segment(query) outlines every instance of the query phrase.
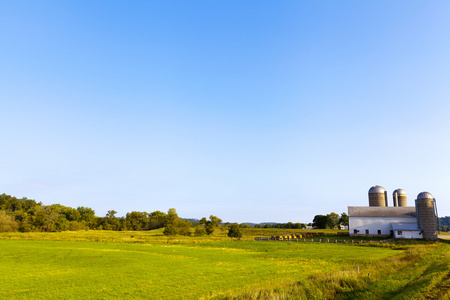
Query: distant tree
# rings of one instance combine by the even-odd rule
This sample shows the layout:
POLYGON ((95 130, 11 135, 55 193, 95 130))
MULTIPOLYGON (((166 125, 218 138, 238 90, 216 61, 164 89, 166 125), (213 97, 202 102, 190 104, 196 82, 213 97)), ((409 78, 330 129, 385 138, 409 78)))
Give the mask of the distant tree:
POLYGON ((243 228, 249 228, 250 226, 246 223, 242 223, 238 225, 240 226, 238 227, 243 228))
POLYGON ((450 227, 450 217, 448 216, 444 216, 446 217, 441 217, 439 218, 439 222, 440 230, 444 231, 448 231, 450 227))
POLYGON ((204 227, 200 225, 199 225, 195 227, 194 235, 197 236, 201 236, 206 235, 206 231, 204 227))
POLYGON ((164 213, 160 211, 153 211, 149 216, 149 229, 155 229, 164 227, 165 222, 166 218, 167 215, 164 213))
POLYGON ((165 227, 164 231, 163 232, 164 235, 176 235, 178 233, 175 227, 171 224, 167 224, 165 227))
POLYGON ((240 230, 240 226, 236 223, 235 223, 231 225, 229 229, 228 236, 234 238, 241 238, 242 236, 242 234, 240 230))
POLYGON ((188 220, 184 220, 180 219, 178 223, 178 224, 177 228, 178 234, 183 235, 190 236, 191 234, 191 232, 192 222, 191 222, 188 220))
POLYGON ((176 235, 178 232, 177 228, 180 221, 180 218, 179 218, 175 208, 170 208, 165 219, 165 225, 164 235, 176 235))
POLYGON ((18 223, 13 219, 15 218, 11 216, 6 214, 6 212, 2 211, 0 211, 0 232, 13 232, 18 230, 18 223))
POLYGON ((81 220, 87 222, 87 223, 92 222, 94 221, 95 217, 95 211, 92 209, 88 207, 87 207, 79 206, 81 207, 77 207, 77 211, 79 212, 81 220))
POLYGON ((326 216, 327 218, 327 227, 331 229, 334 229, 338 227, 339 223, 339 215, 336 213, 332 212, 326 216))
POLYGON ((107 218, 116 218, 117 211, 113 210, 109 210, 106 215, 107 218))
POLYGON ((36 228, 33 225, 34 220, 33 216, 25 212, 20 213, 20 218, 18 212, 20 211, 15 211, 16 213, 16 220, 18 220, 19 221, 18 226, 19 224, 18 230, 21 232, 29 232, 31 231, 36 228))
POLYGON ((209 235, 213 234, 214 231, 216 227, 222 220, 219 218, 215 216, 211 215, 208 221, 205 217, 200 220, 199 223, 199 224, 205 228, 207 234, 209 235))
POLYGON ((118 218, 115 216, 117 213, 117 211, 113 210, 109 210, 103 218, 99 218, 98 223, 99 221, 98 227, 96 228, 100 229, 100 225, 101 225, 101 229, 106 230, 118 230, 120 222, 118 218))
POLYGON ((349 220, 348 216, 344 211, 341 215, 341 217, 339 219, 339 223, 345 226, 349 226, 349 220))
POLYGON ((29 210, 28 211, 32 216, 31 220, 32 226, 35 229, 41 231, 45 231, 44 228, 47 222, 47 221, 49 214, 48 210, 45 207, 41 206, 36 206, 29 210))
POLYGON ((327 225, 327 223, 328 219, 326 215, 316 215, 313 220, 312 226, 317 228, 320 229, 326 229, 327 225))
POLYGON ((131 213, 127 213, 126 216, 128 226, 129 224, 128 229, 136 231, 144 229, 146 229, 148 222, 148 213, 144 212, 132 211, 131 213))
POLYGON ((121 231, 125 231, 129 230, 128 228, 129 224, 126 218, 124 217, 122 217, 118 219, 119 223, 118 225, 118 229, 117 230, 121 231))
POLYGON ((79 211, 71 207, 68 207, 62 206, 62 208, 60 212, 61 215, 65 216, 65 218, 69 221, 80 221, 81 217, 79 211))

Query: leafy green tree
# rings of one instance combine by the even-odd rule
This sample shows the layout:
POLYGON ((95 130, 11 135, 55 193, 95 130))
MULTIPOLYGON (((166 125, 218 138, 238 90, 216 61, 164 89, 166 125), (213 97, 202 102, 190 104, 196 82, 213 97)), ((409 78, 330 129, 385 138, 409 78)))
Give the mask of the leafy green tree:
POLYGON ((328 219, 326 215, 316 215, 313 220, 313 227, 315 227, 319 229, 325 229, 327 226, 327 221, 328 219))
POLYGON ((242 234, 240 230, 240 226, 236 223, 235 223, 231 225, 228 232, 228 236, 234 238, 241 238, 242 236, 242 234))
POLYGON ((206 235, 206 231, 204 227, 200 225, 199 225, 195 227, 194 235, 197 236, 201 236, 206 235))
POLYGON ((19 224, 19 228, 18 228, 20 232, 29 232, 36 228, 33 225, 33 216, 25 212, 24 212, 21 217, 21 220, 19 224))
POLYGON ((348 215, 344 212, 341 215, 340 219, 339 217, 339 223, 345 226, 349 226, 349 219, 348 215))
POLYGON ((80 220, 90 223, 94 221, 95 219, 95 211, 92 209, 88 207, 85 207, 81 206, 76 208, 80 215, 80 220))
POLYGON ((336 213, 332 212, 325 217, 327 217, 327 221, 326 223, 328 228, 333 229, 337 228, 339 224, 339 215, 336 213))
POLYGON ((148 222, 148 213, 144 212, 140 212, 134 211, 126 214, 126 219, 129 225, 129 229, 137 231, 138 230, 146 229, 148 222))
POLYGON ((117 211, 113 210, 109 210, 106 215, 107 218, 116 218, 117 211))
POLYGON ((49 232, 53 232, 58 231, 57 225, 57 221, 60 217, 59 213, 51 208, 51 206, 46 206, 45 208, 46 214, 46 218, 45 222, 42 227, 43 231, 49 232))
POLYGON ((109 210, 106 214, 104 218, 100 218, 99 220, 99 224, 97 226, 100 230, 100 225, 101 225, 103 230, 118 230, 119 226, 120 223, 118 219, 115 215, 117 214, 117 211, 113 210, 109 210))
POLYGON ((31 209, 27 211, 33 216, 31 220, 34 228, 39 231, 43 231, 43 228, 46 222, 48 215, 48 213, 44 206, 36 206, 31 209))
POLYGON ((202 227, 203 225, 205 229, 207 234, 209 235, 213 234, 214 231, 216 227, 222 220, 219 218, 215 216, 211 215, 208 221, 205 217, 200 220, 199 223, 202 227))
POLYGON ((164 213, 160 211, 153 211, 149 216, 149 229, 155 229, 164 227, 167 215, 164 213))
POLYGON ((180 220, 180 218, 179 218, 175 208, 170 208, 165 219, 165 226, 164 235, 176 235, 178 232, 177 228, 180 220))
POLYGON ((177 228, 178 234, 183 235, 190 236, 191 234, 191 230, 192 224, 190 221, 186 220, 182 220, 180 219, 178 223, 178 227, 177 228))
POLYGON ((61 215, 65 216, 68 221, 80 221, 81 217, 79 211, 74 208, 70 207, 66 207, 64 205, 60 212, 61 215))
POLYGON ((165 235, 176 235, 178 233, 176 229, 172 224, 167 224, 169 225, 166 225, 164 230, 163 233, 165 235))
POLYGON ((0 232, 13 232, 18 230, 18 223, 13 219, 15 218, 5 213, 7 212, 4 211, 0 211, 0 232))
POLYGON ((122 217, 118 219, 120 220, 119 221, 118 230, 121 231, 127 231, 128 229, 129 224, 128 223, 126 218, 122 217))

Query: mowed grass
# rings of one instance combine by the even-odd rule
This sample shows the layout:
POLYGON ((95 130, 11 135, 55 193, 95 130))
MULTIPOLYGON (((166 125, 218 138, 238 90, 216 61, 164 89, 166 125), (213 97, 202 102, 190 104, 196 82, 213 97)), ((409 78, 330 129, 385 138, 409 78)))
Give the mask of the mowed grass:
POLYGON ((171 244, 145 244, 102 242, 87 242, 20 240, 0 240, 1 255, 0 260, 0 298, 45 299, 55 298, 128 299, 148 298, 155 299, 192 299, 224 296, 235 290, 272 285, 292 280, 304 280, 312 274, 340 272, 344 270, 354 272, 357 265, 363 270, 373 265, 400 254, 403 251, 379 247, 362 247, 346 245, 239 241, 221 241, 215 242, 171 244))

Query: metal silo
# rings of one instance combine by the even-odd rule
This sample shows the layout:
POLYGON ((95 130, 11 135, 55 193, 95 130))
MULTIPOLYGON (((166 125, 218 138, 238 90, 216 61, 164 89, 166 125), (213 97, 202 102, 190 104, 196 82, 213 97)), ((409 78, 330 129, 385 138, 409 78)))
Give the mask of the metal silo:
POLYGON ((385 189, 383 187, 379 186, 374 186, 370 188, 368 193, 369 197, 369 206, 388 206, 387 203, 387 193, 385 189))
POLYGON ((397 189, 393 192, 393 196, 394 206, 405 207, 407 206, 407 197, 406 192, 402 189, 397 189))
POLYGON ((437 222, 436 205, 434 197, 430 193, 426 192, 422 192, 417 196, 416 205, 417 218, 418 222, 418 226, 423 232, 423 238, 431 240, 437 240, 437 222))

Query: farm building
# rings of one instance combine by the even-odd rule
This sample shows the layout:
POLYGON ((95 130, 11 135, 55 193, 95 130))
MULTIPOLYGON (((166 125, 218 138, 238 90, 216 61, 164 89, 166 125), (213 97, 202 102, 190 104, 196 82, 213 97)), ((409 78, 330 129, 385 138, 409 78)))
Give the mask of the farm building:
POLYGON ((431 239, 437 239, 437 214, 435 200, 431 194, 426 192, 420 193, 415 202, 415 206, 407 206, 406 193, 400 189, 394 191, 393 196, 393 206, 389 207, 387 199, 387 193, 383 187, 375 186, 369 190, 369 207, 364 207, 348 206, 349 226, 349 233, 353 236, 391 236, 397 238, 403 238, 416 239, 420 238, 431 239))

